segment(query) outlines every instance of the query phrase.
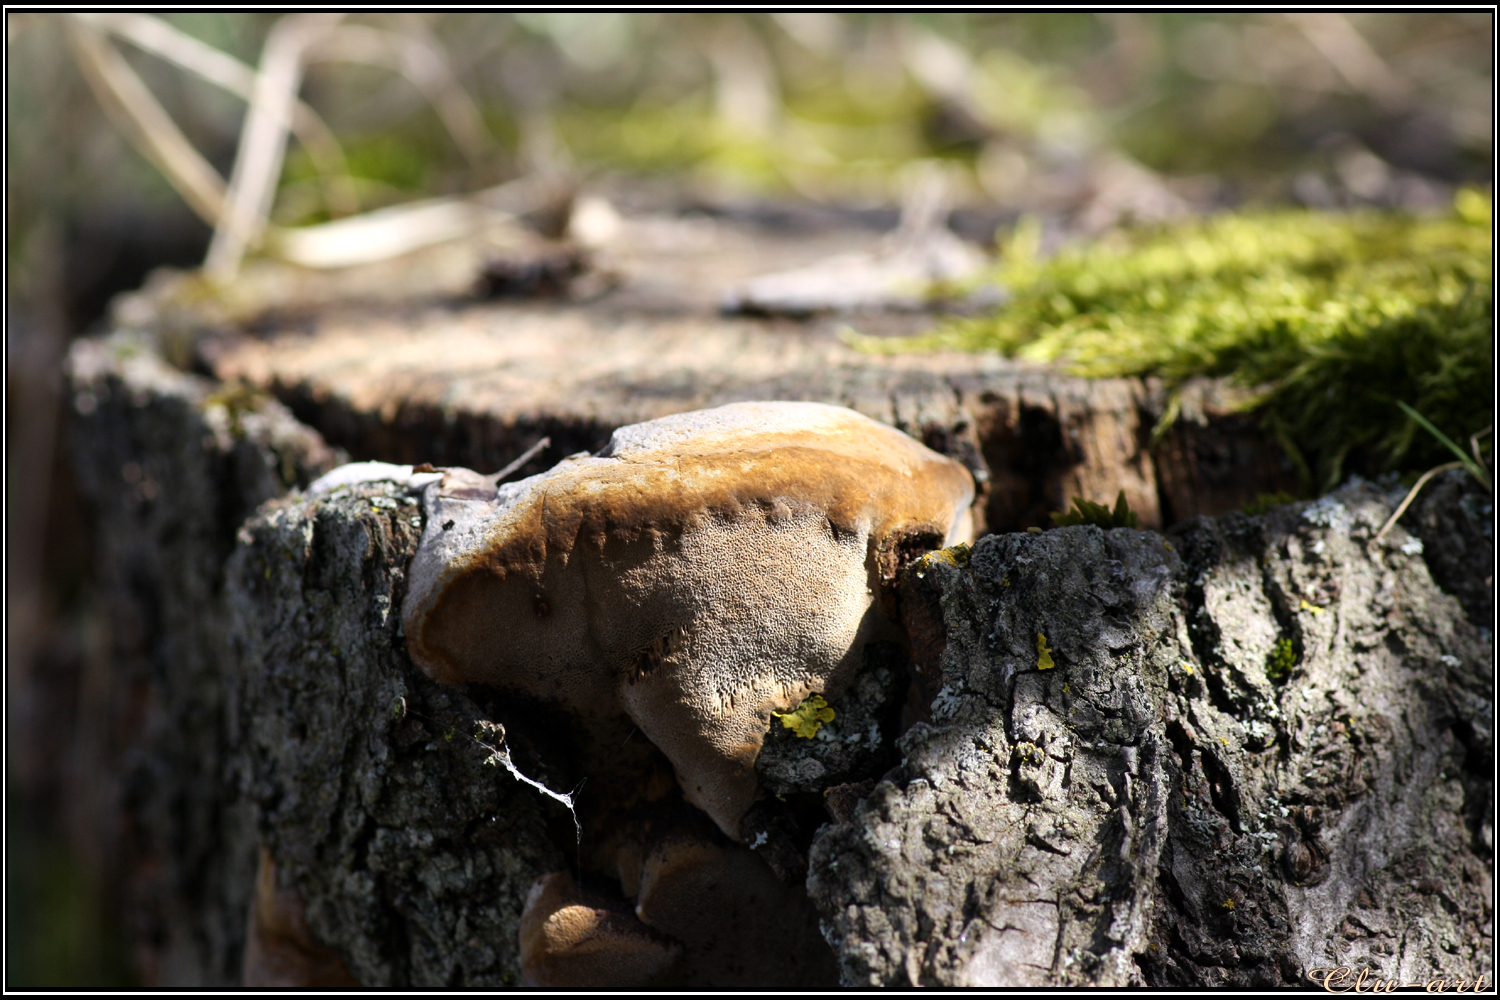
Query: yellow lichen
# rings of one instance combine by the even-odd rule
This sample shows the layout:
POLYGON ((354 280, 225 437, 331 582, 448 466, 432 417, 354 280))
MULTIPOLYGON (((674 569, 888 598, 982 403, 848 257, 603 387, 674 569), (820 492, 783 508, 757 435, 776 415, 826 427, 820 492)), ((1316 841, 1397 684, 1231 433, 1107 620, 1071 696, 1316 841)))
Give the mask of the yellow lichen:
POLYGON ((1315 616, 1320 616, 1327 610, 1323 607, 1312 604, 1305 599, 1301 599, 1299 610, 1311 612, 1315 616))
POLYGON ((772 712, 773 716, 780 718, 784 727, 792 730, 798 737, 810 739, 815 736, 823 723, 833 721, 836 713, 827 704, 822 695, 815 694, 808 697, 791 712, 785 713, 772 712))
POLYGON ((966 543, 960 543, 947 548, 930 552, 921 557, 919 564, 925 567, 934 563, 940 563, 957 568, 963 568, 968 565, 972 547, 966 543))
POLYGON ((1051 655, 1052 651, 1048 647, 1046 637, 1041 633, 1037 633, 1037 651, 1038 655, 1037 666, 1037 670, 1046 670, 1051 669, 1056 665, 1051 655))

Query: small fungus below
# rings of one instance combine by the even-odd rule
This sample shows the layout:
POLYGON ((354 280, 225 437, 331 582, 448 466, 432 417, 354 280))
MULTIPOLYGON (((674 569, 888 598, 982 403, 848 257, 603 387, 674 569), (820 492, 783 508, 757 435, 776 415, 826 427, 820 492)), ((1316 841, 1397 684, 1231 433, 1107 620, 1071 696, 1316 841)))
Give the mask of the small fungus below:
POLYGON ((278 870, 270 851, 263 847, 260 854, 247 927, 242 969, 242 984, 251 988, 298 987, 302 988, 345 989, 359 986, 337 953, 316 939, 307 922, 304 902, 296 890, 279 884, 278 870))
POLYGON ((671 967, 682 951, 680 945, 656 933, 612 901, 583 891, 568 873, 551 873, 538 880, 531 888, 521 922, 520 935, 523 982, 534 987, 623 988, 647 984, 671 967))

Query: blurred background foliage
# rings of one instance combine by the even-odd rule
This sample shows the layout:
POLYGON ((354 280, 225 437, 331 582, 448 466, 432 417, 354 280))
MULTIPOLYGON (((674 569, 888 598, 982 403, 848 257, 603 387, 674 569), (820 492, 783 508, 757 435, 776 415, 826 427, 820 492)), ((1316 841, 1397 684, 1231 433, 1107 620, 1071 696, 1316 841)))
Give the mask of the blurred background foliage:
MULTIPOLYGON (((947 164, 957 202, 999 220, 1042 219, 1044 234, 1098 234, 1125 220, 1153 221, 1227 207, 1393 208, 1441 214, 1462 186, 1490 187, 1493 174, 1493 13, 1477 12, 1175 13, 631 13, 615 11, 348 15, 307 66, 299 94, 314 115, 288 147, 268 215, 279 226, 306 225, 423 197, 470 192, 527 176, 606 186, 659 210, 796 199, 856 208, 896 204, 908 166, 919 159, 947 164)), ((92 546, 60 441, 61 363, 68 341, 99 319, 109 299, 159 266, 201 263, 212 232, 106 112, 83 74, 65 13, 7 12, 7 345, 8 985, 113 985, 130 981, 99 840, 69 792, 78 733, 43 722, 87 716, 79 681, 106 656, 85 586, 92 546), (40 727, 49 737, 17 744, 40 727)), ((195 149, 223 178, 232 176, 246 101, 115 32, 111 43, 195 149)), ((233 75, 258 65, 279 13, 171 12, 158 15, 167 47, 233 75)))
MULTIPOLYGON (((649 14, 605 12, 350 15, 347 35, 310 63, 301 92, 338 140, 350 182, 330 185, 309 146, 292 143, 272 216, 282 224, 302 224, 426 195, 466 192, 536 171, 656 176, 703 198, 750 194, 889 203, 901 168, 916 158, 940 158, 961 165, 968 199, 1036 211, 1065 211, 1085 199, 1106 165, 1119 161, 1153 172, 1196 204, 1293 201, 1313 205, 1442 203, 1452 185, 1489 179, 1492 141, 1491 18, 1486 12, 1345 14, 967 13, 649 14)), ((134 219, 183 241, 162 251, 186 258, 194 230, 165 181, 110 125, 74 66, 58 14, 8 15, 9 275, 20 293, 47 229, 61 221, 71 243, 134 219)), ((244 101, 126 42, 118 47, 196 148, 228 177, 243 118, 244 101)), ((276 17, 274 13, 166 13, 167 24, 253 67, 276 17)))

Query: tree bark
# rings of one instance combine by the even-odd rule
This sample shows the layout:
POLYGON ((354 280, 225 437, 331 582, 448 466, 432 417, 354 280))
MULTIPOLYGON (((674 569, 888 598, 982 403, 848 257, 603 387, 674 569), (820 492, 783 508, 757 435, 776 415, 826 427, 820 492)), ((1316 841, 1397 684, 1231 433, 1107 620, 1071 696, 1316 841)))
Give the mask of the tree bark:
POLYGON ((238 984, 255 855, 254 821, 238 788, 242 754, 237 735, 226 725, 226 681, 236 660, 229 639, 223 568, 236 543, 236 530, 260 503, 337 465, 343 458, 268 396, 224 393, 212 380, 180 372, 162 361, 151 339, 127 334, 75 343, 69 361, 74 453, 80 484, 96 507, 99 562, 96 579, 105 606, 109 669, 90 681, 87 702, 100 707, 76 724, 95 730, 81 744, 69 786, 82 828, 96 831, 99 855, 118 881, 112 894, 123 898, 131 955, 144 981, 156 986, 226 986, 238 984))
POLYGON ((229 689, 249 800, 255 807, 257 832, 288 886, 301 897, 313 940, 337 953, 356 982, 369 986, 514 985, 518 980, 519 917, 529 888, 543 872, 567 868, 574 826, 566 810, 512 779, 498 761, 499 730, 464 692, 434 684, 413 668, 404 652, 398 626, 406 571, 421 533, 421 511, 410 494, 374 487, 319 501, 276 501, 248 524, 227 571, 239 666, 229 689))
MULTIPOLYGON (((887 771, 815 774, 806 787, 856 793, 842 819, 818 829, 807 860, 807 884, 846 985, 1008 985, 1307 986, 1307 970, 1347 966, 1406 983, 1491 973, 1491 641, 1431 579, 1416 538, 1399 529, 1371 545, 1392 498, 1358 484, 1316 502, 1192 523, 1173 535, 1085 527, 983 538, 962 567, 931 557, 909 570, 900 594, 925 718, 892 737, 899 762, 887 771)), ((248 524, 229 570, 240 668, 230 698, 260 837, 306 905, 309 929, 366 985, 503 985, 518 976, 517 921, 533 878, 571 866, 573 822, 565 809, 512 779, 495 762, 502 733, 480 699, 426 681, 401 654, 396 610, 422 518, 413 493, 385 483, 324 499, 272 503, 248 524)), ((545 751, 525 762, 546 782, 545 751)), ((827 746, 859 730, 851 715, 827 746)))
MULTIPOLYGON (((813 744, 773 732, 759 768, 763 786, 815 809, 766 819, 765 863, 805 886, 846 984, 1303 985, 1308 968, 1343 965, 1413 981, 1484 974, 1492 938, 1492 507, 1457 474, 1438 481, 1377 545, 1371 541, 1394 499, 1364 484, 1265 515, 1188 520, 1171 534, 1085 528, 986 537, 962 565, 927 558, 898 588, 911 649, 870 649, 865 682, 834 706, 838 720, 813 744)), ((489 404, 443 409, 473 387, 454 374, 401 387, 401 371, 336 393, 286 330, 213 361, 193 332, 176 353, 249 388, 182 372, 156 353, 175 327, 158 302, 159 338, 122 334, 76 344, 69 366, 80 478, 98 505, 102 587, 114 603, 108 717, 89 792, 128 888, 139 966, 152 985, 235 985, 249 967, 260 983, 505 986, 518 981, 520 916, 533 880, 582 863, 569 810, 510 776, 500 751, 532 778, 561 791, 563 775, 545 719, 502 733, 492 695, 434 685, 410 666, 398 627, 406 567, 422 525, 411 491, 387 483, 312 500, 294 492, 341 458, 266 388, 364 457, 502 462, 547 430, 589 448, 627 414, 489 404), (280 367, 256 375, 251 355, 280 367)), ((1232 416, 1212 386, 1183 401, 1184 435, 1148 449, 1153 387, 1124 380, 1094 383, 985 360, 963 371, 928 362, 807 365, 809 348, 789 348, 803 374, 668 393, 652 404, 668 411, 760 394, 849 402, 988 472, 990 523, 1014 525, 1061 506, 1060 485, 1104 500, 1128 480, 1169 519, 1264 488, 1216 429, 1232 416)), ((442 311, 417 354, 439 351, 454 314, 442 311)), ((483 314, 513 322, 525 308, 483 314)), ((619 399, 644 385, 621 378, 619 399)))
POLYGON ((810 885, 850 985, 1131 985, 1237 987, 1308 986, 1308 970, 1348 966, 1407 983, 1491 975, 1492 635, 1466 621, 1456 600, 1432 584, 1418 539, 1399 530, 1372 544, 1392 500, 1358 484, 1312 503, 1280 507, 1265 516, 1198 519, 1172 535, 1088 527, 984 538, 961 569, 933 559, 913 570, 902 593, 919 676, 930 680, 932 716, 899 737, 902 759, 846 821, 821 831, 812 851, 810 885), (1043 636, 1053 665, 1038 656, 1043 636))

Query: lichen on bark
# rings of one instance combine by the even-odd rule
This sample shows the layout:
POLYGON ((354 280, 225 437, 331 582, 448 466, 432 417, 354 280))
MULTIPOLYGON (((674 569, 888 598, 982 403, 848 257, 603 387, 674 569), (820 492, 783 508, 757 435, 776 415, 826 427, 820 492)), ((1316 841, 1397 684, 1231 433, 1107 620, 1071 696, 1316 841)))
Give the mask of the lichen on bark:
POLYGON ((929 724, 915 725, 899 741, 903 758, 847 820, 824 829, 812 850, 809 885, 848 985, 1304 985, 1307 968, 1358 964, 1404 979, 1485 972, 1493 933, 1489 886, 1492 639, 1434 584, 1412 538, 1402 530, 1371 546, 1391 501, 1368 485, 1354 485, 1318 502, 1189 523, 1168 541, 1152 533, 1085 527, 981 539, 966 569, 928 562, 905 579, 902 595, 920 674, 938 679, 929 724), (1267 676, 1267 660, 1281 639, 1290 639, 1299 661, 1281 684, 1267 676), (1058 669, 1038 672, 1033 637, 1046 634, 1058 669))
MULTIPOLYGON (((898 595, 915 662, 889 650, 866 663, 899 683, 856 690, 862 708, 835 702, 834 740, 771 740, 787 795, 822 800, 832 818, 806 858, 797 839, 768 865, 805 878, 847 983, 1301 986, 1306 968, 1344 963, 1408 981, 1489 972, 1493 835, 1492 506, 1461 475, 1438 479, 1380 544, 1371 540, 1399 498, 1357 483, 1324 500, 1185 524, 1172 535, 1076 528, 982 539, 966 567, 926 559, 898 595), (1266 671, 1278 649, 1291 649, 1284 678, 1266 671), (1055 666, 1038 671, 1037 634, 1044 635, 1055 666)), ((215 399, 210 382, 170 369, 126 337, 80 343, 72 367, 81 472, 101 507, 104 581, 117 605, 115 665, 121 738, 122 812, 137 846, 121 856, 145 890, 137 900, 157 984, 235 982, 257 852, 267 849, 286 890, 301 897, 309 931, 366 985, 503 985, 516 979, 518 917, 533 877, 573 866, 576 832, 567 810, 513 780, 494 760, 500 734, 487 694, 429 684, 407 661, 396 621, 420 515, 402 486, 364 486, 329 496, 273 499, 236 532, 255 506, 327 467, 330 450, 272 401, 215 399)), ((546 754, 516 754, 527 775, 562 789, 546 754)))
POLYGON ((312 934, 342 957, 353 977, 367 986, 503 986, 517 983, 520 912, 530 885, 542 872, 566 868, 570 837, 548 826, 573 826, 565 810, 515 781, 498 760, 505 734, 461 690, 436 685, 410 666, 398 627, 406 571, 422 529, 416 497, 389 483, 344 489, 323 500, 293 499, 267 507, 247 525, 229 568, 240 666, 236 695, 248 794, 257 808, 261 838, 304 900, 312 934))

